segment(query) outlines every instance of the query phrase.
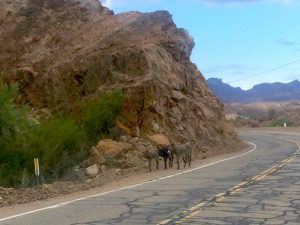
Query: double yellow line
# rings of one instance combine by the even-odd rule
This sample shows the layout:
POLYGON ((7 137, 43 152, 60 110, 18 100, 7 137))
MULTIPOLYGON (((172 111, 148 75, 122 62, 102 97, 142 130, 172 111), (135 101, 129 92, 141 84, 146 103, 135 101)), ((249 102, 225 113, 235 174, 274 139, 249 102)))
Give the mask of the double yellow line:
POLYGON ((201 202, 190 208, 180 213, 176 218, 172 218, 164 220, 157 224, 158 225, 176 224, 180 224, 186 222, 197 215, 203 210, 208 207, 216 204, 225 200, 225 198, 239 192, 241 192, 242 189, 260 181, 261 180, 277 171, 295 159, 300 152, 300 148, 298 151, 291 156, 259 174, 251 178, 249 181, 243 182, 229 189, 228 191, 220 193, 213 197, 201 202))

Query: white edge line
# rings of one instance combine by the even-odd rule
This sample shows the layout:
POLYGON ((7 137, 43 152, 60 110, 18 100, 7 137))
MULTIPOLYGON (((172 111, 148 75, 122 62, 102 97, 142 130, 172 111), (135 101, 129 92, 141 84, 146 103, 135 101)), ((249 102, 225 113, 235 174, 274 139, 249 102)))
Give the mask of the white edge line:
POLYGON ((65 202, 42 208, 35 210, 29 211, 24 213, 18 214, 0 219, 0 223, 2 221, 8 220, 26 215, 46 210, 50 209, 54 209, 65 205, 79 201, 85 200, 87 199, 101 196, 116 192, 133 188, 141 186, 145 184, 153 183, 162 180, 166 179, 180 175, 187 173, 207 167, 226 161, 234 159, 249 154, 257 149, 257 147, 254 143, 244 141, 247 143, 253 146, 253 148, 247 152, 241 154, 236 156, 231 157, 221 160, 204 165, 193 169, 188 170, 178 173, 166 176, 152 180, 146 181, 142 183, 137 184, 128 186, 121 188, 105 192, 98 194, 93 195, 65 202))

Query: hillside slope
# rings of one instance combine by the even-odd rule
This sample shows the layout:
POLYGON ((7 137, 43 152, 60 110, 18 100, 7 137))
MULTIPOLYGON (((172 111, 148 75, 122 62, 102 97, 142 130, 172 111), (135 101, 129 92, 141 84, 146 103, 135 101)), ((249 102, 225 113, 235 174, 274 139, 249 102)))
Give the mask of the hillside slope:
POLYGON ((201 74, 189 58, 195 42, 184 29, 177 28, 168 12, 162 11, 151 13, 130 12, 117 15, 103 6, 96 0, 22 0, 10 1, 6 0, 0 2, 0 22, 1 26, 0 43, 6 43, 0 45, 0 69, 8 73, 7 82, 17 81, 20 85, 21 97, 20 101, 27 103, 36 111, 48 110, 52 113, 62 110, 68 112, 76 109, 73 104, 80 99, 100 96, 115 89, 122 89, 126 97, 118 123, 130 130, 140 129, 141 136, 155 134, 164 134, 177 143, 194 140, 196 149, 203 149, 203 147, 230 146, 238 140, 233 130, 224 123, 223 106, 207 87, 201 74))
POLYGON ((286 101, 284 102, 255 102, 244 104, 246 103, 229 103, 225 105, 225 112, 229 118, 231 114, 232 115, 238 115, 239 118, 236 120, 242 120, 237 122, 245 125, 252 126, 278 126, 283 127, 285 122, 287 126, 300 126, 300 117, 299 119, 300 111, 300 101, 286 101), (247 117, 243 122, 242 117, 247 117))

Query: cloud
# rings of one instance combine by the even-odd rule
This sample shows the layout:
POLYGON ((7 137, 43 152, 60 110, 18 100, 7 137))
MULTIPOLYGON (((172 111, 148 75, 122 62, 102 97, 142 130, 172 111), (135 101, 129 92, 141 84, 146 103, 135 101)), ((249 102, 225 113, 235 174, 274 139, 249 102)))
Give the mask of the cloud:
MULTIPOLYGON (((295 2, 295 0, 192 0, 195 2, 200 2, 211 5, 230 4, 236 4, 241 5, 255 3, 272 3, 286 5, 290 5, 290 4, 295 2)), ((132 1, 126 0, 100 0, 103 5, 107 7, 112 7, 121 3, 124 4, 125 2, 128 3, 134 1, 132 2, 139 3, 146 3, 155 4, 163 2, 167 2, 167 0, 130 0, 132 1)))
POLYGON ((281 38, 276 40, 276 44, 283 46, 292 46, 296 45, 296 43, 288 40, 284 38, 281 38))
POLYGON ((114 3, 114 1, 112 0, 101 0, 102 5, 109 8, 113 7, 114 3))
POLYGON ((285 80, 288 81, 300 80, 300 73, 292 73, 290 74, 286 76, 285 75, 285 80))
POLYGON ((296 0, 199 0, 197 1, 212 5, 225 4, 237 4, 241 5, 255 3, 268 3, 279 4, 288 5, 294 2, 296 0))
POLYGON ((110 8, 124 6, 124 5, 133 4, 133 5, 138 4, 159 4, 168 0, 100 0, 101 4, 106 7, 110 8))
POLYGON ((299 53, 300 52, 300 48, 298 48, 294 49, 295 54, 296 53, 299 53))

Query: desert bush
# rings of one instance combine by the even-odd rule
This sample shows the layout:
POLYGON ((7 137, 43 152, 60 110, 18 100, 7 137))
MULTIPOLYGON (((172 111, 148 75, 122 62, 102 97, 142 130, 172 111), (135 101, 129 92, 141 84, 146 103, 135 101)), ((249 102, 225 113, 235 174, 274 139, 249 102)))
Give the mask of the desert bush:
MULTIPOLYGON (((86 100, 81 106, 81 111, 80 116, 59 114, 47 120, 38 120, 31 117, 29 111, 26 106, 14 103, 19 93, 17 84, 5 85, 0 73, 0 186, 19 186, 22 182, 23 174, 30 178, 34 178, 34 169, 33 158, 39 158, 41 172, 45 180, 48 181, 62 177, 66 171, 73 166, 78 165, 87 155, 89 147, 97 142, 101 136, 107 135, 114 130, 115 120, 118 115, 121 108, 123 96, 121 91, 116 91, 93 100, 86 100)), ((34 183, 30 181, 26 183, 34 183)))
POLYGON ((285 122, 287 125, 287 126, 291 126, 293 124, 287 119, 283 118, 279 118, 277 119, 276 119, 270 122, 269 125, 269 126, 274 127, 283 127, 285 122))
POLYGON ((81 122, 84 129, 86 133, 88 140, 93 143, 97 141, 102 137, 109 134, 111 128, 115 125, 116 117, 118 116, 122 106, 123 96, 122 92, 117 90, 111 93, 92 100, 87 100, 82 103, 81 110, 82 113, 81 118, 81 122))
POLYGON ((70 118, 52 118, 51 120, 42 122, 41 124, 31 129, 31 131, 28 135, 27 144, 26 148, 31 156, 30 164, 28 165, 32 172, 33 168, 32 159, 36 157, 40 159, 41 169, 43 175, 45 179, 49 180, 61 177, 67 169, 79 163, 83 159, 86 154, 85 147, 85 135, 78 124, 70 118))
POLYGON ((5 85, 0 76, 0 186, 11 186, 15 185, 20 182, 20 178, 19 174, 23 172, 22 171, 26 163, 27 156, 24 150, 24 146, 26 141, 26 135, 30 127, 31 123, 30 119, 27 115, 27 111, 26 107, 17 107, 14 103, 15 98, 17 97, 18 89, 17 85, 10 85, 12 86, 5 85))
POLYGON ((36 157, 40 158, 42 172, 45 178, 48 179, 61 176, 65 170, 83 159, 84 155, 84 133, 74 121, 68 118, 55 118, 48 121, 43 121, 40 123, 36 123, 30 117, 27 109, 23 106, 18 106, 13 102, 17 95, 18 89, 16 85, 8 86, 2 83, 0 86, 0 171, 0 186, 17 186, 21 184, 23 171, 25 170, 34 175, 33 160, 36 157))

